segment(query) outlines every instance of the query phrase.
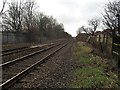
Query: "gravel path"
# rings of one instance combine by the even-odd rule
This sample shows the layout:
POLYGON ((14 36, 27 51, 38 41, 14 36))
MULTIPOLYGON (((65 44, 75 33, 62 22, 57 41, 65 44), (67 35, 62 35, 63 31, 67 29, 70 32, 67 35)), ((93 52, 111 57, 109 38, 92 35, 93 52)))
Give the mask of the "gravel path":
POLYGON ((21 80, 17 83, 10 88, 65 88, 69 87, 70 83, 73 79, 72 73, 73 69, 74 62, 72 54, 73 44, 69 44, 57 53, 54 56, 54 57, 49 58, 46 62, 38 67, 28 75, 21 80))

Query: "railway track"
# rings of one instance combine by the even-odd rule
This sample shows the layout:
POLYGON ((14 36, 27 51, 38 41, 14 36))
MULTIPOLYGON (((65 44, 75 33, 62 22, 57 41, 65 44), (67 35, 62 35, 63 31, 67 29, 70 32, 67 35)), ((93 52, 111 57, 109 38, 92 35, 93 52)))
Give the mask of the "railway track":
MULTIPOLYGON (((0 64, 0 67, 4 68, 4 66, 8 65, 8 64, 11 64, 15 62, 17 62, 26 58, 28 58, 29 56, 32 56, 39 53, 43 52, 52 48, 55 46, 59 45, 61 43, 61 41, 56 43, 55 41, 54 43, 50 43, 50 44, 45 44, 41 46, 41 45, 39 46, 37 45, 37 46, 31 46, 31 48, 29 49, 29 51, 25 53, 21 52, 23 54, 19 55, 20 53, 18 53, 17 54, 15 53, 15 58, 13 54, 12 55, 7 57, 5 56, 5 57, 2 57, 2 64, 0 64), (32 51, 30 51, 30 49, 32 49, 32 51), (57 44, 57 43, 59 43, 57 44), (55 44, 56 44, 56 45, 55 44)), ((66 42, 63 40, 62 42, 66 42)))
POLYGON ((12 54, 21 52, 27 50, 31 49, 45 46, 48 46, 54 43, 49 43, 51 44, 41 44, 43 45, 40 44, 28 46, 16 48, 3 51, 2 52, 2 57, 5 56, 12 54))
POLYGON ((15 64, 14 63, 24 59, 34 55, 45 51, 54 47, 55 46, 53 46, 43 49, 40 50, 26 55, 12 60, 4 63, 2 64, 0 64, 0 67, 4 68, 6 66, 11 64, 15 64))
MULTIPOLYGON (((20 52, 22 49, 29 48, 30 46, 39 45, 39 43, 32 43, 30 44, 26 43, 28 44, 24 43, 27 45, 22 45, 21 47, 21 44, 18 48, 18 46, 14 48, 7 49, 6 50, 4 45, 1 46, 3 46, 5 50, 0 51, 2 54, 5 53, 9 53, 14 52, 12 53, 17 52, 18 49, 20 52), (20 50, 20 49, 21 49, 21 50, 20 50)), ((65 40, 66 39, 59 39, 57 40, 47 42, 49 43, 53 43, 65 40)), ((9 47, 14 47, 14 45, 10 45, 9 47)), ((46 44, 48 43, 43 43, 46 44)), ((16 46, 16 45, 15 44, 15 46, 16 46)), ((4 55, 3 54, 3 56, 4 56, 4 55)))
POLYGON ((2 58, 4 56, 11 55, 12 54, 21 52, 27 50, 31 49, 45 46, 50 45, 52 44, 44 44, 42 45, 34 45, 22 47, 11 49, 3 51, 2 52, 2 58))
POLYGON ((57 52, 68 44, 68 42, 64 44, 63 43, 51 46, 48 48, 42 50, 38 52, 38 50, 36 53, 32 53, 32 54, 21 58, 16 61, 16 60, 11 61, 13 62, 8 62, 5 64, 1 64, 0 66, 4 67, 3 68, 3 81, 1 85, 0 86, 0 87, 4 89, 8 88, 13 84, 26 75, 32 70, 40 64, 44 62, 50 57, 57 52), (42 53, 42 54, 40 53, 41 51, 42 53), (43 52, 44 51, 46 52, 43 52), (13 73, 10 73, 11 72, 13 73))
POLYGON ((2 56, 2 60, 3 62, 1 63, 4 63, 8 61, 10 61, 14 59, 18 58, 31 53, 38 51, 47 47, 54 45, 52 42, 51 44, 47 44, 34 46, 29 47, 22 49, 15 51, 17 50, 6 53, 5 52, 2 56))
POLYGON ((41 49, 51 46, 56 43, 61 43, 59 42, 61 41, 57 42, 58 41, 51 43, 47 44, 37 45, 26 47, 18 48, 10 50, 6 52, 2 53, 2 63, 4 63, 12 60, 23 56, 24 55, 26 55, 40 50, 41 49))
POLYGON ((0 67, 4 68, 5 67, 11 64, 13 64, 17 62, 30 57, 43 52, 48 50, 54 47, 60 45, 58 44, 56 45, 50 46, 44 49, 42 49, 38 51, 36 51, 34 52, 23 56, 12 60, 4 63, 0 64, 0 67))

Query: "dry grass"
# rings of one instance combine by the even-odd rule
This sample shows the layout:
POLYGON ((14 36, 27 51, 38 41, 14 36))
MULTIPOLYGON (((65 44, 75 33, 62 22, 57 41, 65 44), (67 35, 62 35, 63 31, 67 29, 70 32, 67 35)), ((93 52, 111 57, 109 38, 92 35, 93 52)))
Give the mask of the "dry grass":
POLYGON ((74 76, 75 74, 76 80, 70 85, 74 88, 116 88, 120 87, 118 85, 118 79, 117 74, 116 74, 110 70, 108 70, 109 64, 108 66, 107 59, 104 59, 98 56, 96 56, 92 54, 91 55, 92 48, 89 47, 89 46, 82 42, 78 42, 75 49, 74 50, 74 54, 76 61, 76 62, 79 67, 78 66, 74 72, 74 76))

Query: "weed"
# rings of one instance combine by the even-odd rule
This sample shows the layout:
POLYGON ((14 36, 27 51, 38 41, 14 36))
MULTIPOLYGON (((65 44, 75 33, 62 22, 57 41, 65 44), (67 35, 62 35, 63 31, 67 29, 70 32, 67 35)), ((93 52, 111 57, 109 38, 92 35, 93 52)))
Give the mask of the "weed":
POLYGON ((82 67, 75 68, 77 69, 74 72, 74 76, 75 74, 76 79, 71 85, 72 87, 77 88, 100 88, 98 87, 103 88, 112 88, 116 87, 117 88, 119 87, 118 84, 119 83, 118 78, 116 74, 110 71, 105 72, 105 71, 108 66, 107 62, 105 62, 107 61, 98 56, 96 56, 90 53, 92 50, 92 48, 91 48, 84 43, 82 42, 78 42, 75 49, 74 50, 74 54, 76 61, 76 63, 82 66, 82 67))

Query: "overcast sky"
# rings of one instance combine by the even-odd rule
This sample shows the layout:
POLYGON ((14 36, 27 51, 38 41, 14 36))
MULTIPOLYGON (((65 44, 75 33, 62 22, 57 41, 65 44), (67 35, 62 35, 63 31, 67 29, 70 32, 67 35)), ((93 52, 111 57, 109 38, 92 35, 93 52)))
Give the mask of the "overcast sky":
MULTIPOLYGON (((79 27, 83 25, 87 25, 88 18, 89 19, 96 17, 101 17, 101 14, 103 10, 104 5, 110 1, 115 1, 113 0, 36 0, 36 2, 39 7, 40 8, 38 8, 40 12, 43 12, 48 15, 51 15, 59 21, 59 22, 64 24, 65 31, 72 35, 72 36, 76 36, 76 32, 78 28, 79 27)), ((9 1, 11 0, 7 0, 9 1)))
POLYGON ((103 10, 104 5, 110 1, 114 1, 115 0, 109 0, 109 1, 107 0, 36 0, 37 4, 39 5, 39 9, 41 12, 45 12, 45 14, 49 15, 53 15, 53 17, 57 19, 60 22, 64 24, 65 31, 66 31, 72 35, 72 36, 76 36, 76 31, 78 28, 79 27, 83 25, 87 25, 88 18, 89 19, 96 17, 101 17, 101 14, 103 10))

